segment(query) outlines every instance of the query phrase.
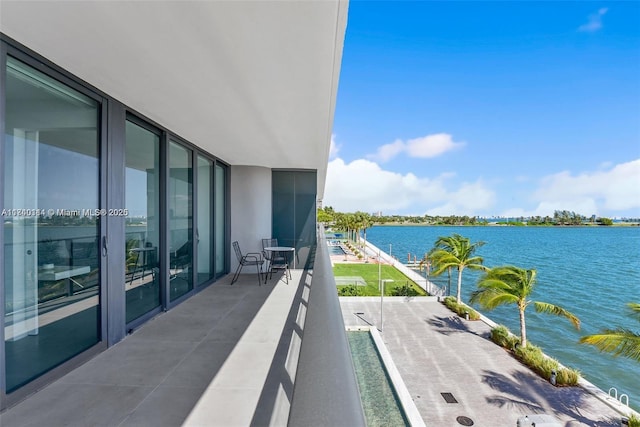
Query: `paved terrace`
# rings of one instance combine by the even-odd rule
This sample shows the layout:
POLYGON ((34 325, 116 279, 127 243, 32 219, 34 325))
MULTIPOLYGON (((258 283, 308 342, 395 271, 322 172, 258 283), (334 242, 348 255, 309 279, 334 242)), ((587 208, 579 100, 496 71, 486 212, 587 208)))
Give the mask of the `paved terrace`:
MULTIPOLYGON (((432 427, 457 426, 457 416, 465 416, 473 420, 475 426, 516 426, 517 419, 525 414, 544 413, 555 415, 565 427, 578 426, 620 427, 620 415, 603 402, 579 387, 557 388, 539 377, 488 339, 490 328, 482 321, 464 321, 432 297, 407 299, 403 297, 384 297, 383 339, 426 425, 432 427), (441 395, 444 391, 451 393, 459 403, 447 403, 441 395)), ((340 297, 345 326, 380 326, 380 297, 340 297)))
POLYGON ((286 425, 300 346, 302 329, 311 279, 308 271, 292 270, 293 278, 288 285, 275 277, 259 287, 255 274, 243 274, 233 286, 229 286, 231 274, 167 313, 161 314, 116 345, 4 413, 0 414, 0 427, 27 426, 221 426, 286 425))

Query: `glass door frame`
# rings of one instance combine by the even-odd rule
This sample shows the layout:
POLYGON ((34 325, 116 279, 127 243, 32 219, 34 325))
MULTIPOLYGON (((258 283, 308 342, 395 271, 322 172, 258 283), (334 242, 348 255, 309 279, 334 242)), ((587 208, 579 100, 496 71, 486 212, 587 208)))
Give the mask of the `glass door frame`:
MULTIPOLYGON (((230 272, 231 257, 235 255, 230 251, 231 243, 231 223, 230 202, 231 198, 230 189, 230 165, 215 159, 214 162, 214 175, 213 179, 214 191, 213 209, 214 213, 214 239, 216 238, 215 233, 215 213, 217 208, 216 204, 215 191, 217 187, 217 183, 215 175, 215 170, 217 166, 221 166, 224 174, 224 182, 223 193, 224 201, 223 220, 224 224, 223 249, 225 255, 224 262, 224 266, 221 272, 214 274, 214 280, 224 276, 230 272)), ((213 254, 214 258, 218 255, 214 244, 213 254)), ((214 270, 216 267, 215 262, 214 264, 214 270)))
MULTIPOLYGON (((230 194, 229 165, 189 142, 172 133, 166 132, 164 140, 161 140, 161 168, 165 178, 161 180, 161 212, 166 218, 161 229, 161 236, 160 241, 164 244, 164 248, 161 252, 161 275, 165 284, 162 297, 165 302, 165 309, 171 309, 216 282, 219 278, 229 273, 229 259, 231 255, 228 243, 230 239, 230 211, 229 206, 230 194), (168 150, 171 142, 176 144, 190 151, 192 170, 192 219, 191 244, 192 261, 191 290, 172 301, 170 300, 169 243, 170 229, 168 191, 170 175, 168 150), (197 206, 199 202, 197 195, 198 190, 197 161, 199 156, 212 162, 211 190, 215 191, 215 168, 217 164, 223 167, 225 174, 225 186, 224 190, 225 206, 224 214, 225 230, 225 268, 223 272, 198 285, 197 274, 197 225, 198 217, 197 206)), ((215 239, 215 231, 213 227, 213 217, 215 210, 215 197, 212 191, 211 197, 212 233, 211 239, 215 239)), ((211 256, 215 257, 215 247, 213 247, 211 256)))
MULTIPOLYGON (((166 205, 166 184, 165 165, 166 153, 165 146, 167 142, 167 132, 160 127, 143 118, 130 109, 126 109, 124 127, 128 121, 158 136, 159 138, 159 168, 158 172, 159 176, 159 209, 158 228, 159 238, 157 254, 158 258, 158 276, 160 291, 160 305, 128 323, 125 320, 127 332, 131 332, 138 327, 145 323, 150 319, 165 310, 168 300, 165 291, 165 276, 163 273, 167 265, 167 262, 162 249, 167 247, 165 227, 162 225, 165 224, 166 218, 164 206, 166 205)), ((126 149, 122 148, 125 150, 124 155, 124 168, 126 171, 126 149)), ((124 191, 126 195, 126 181, 124 184, 124 191)), ((126 241, 126 222, 124 240, 126 241)), ((124 309, 126 313, 126 300, 124 309)), ((125 136, 125 145, 126 143, 126 134, 125 136)))
POLYGON ((174 307, 192 296, 195 292, 195 276, 192 272, 196 266, 195 257, 195 225, 196 221, 195 204, 195 197, 196 179, 193 164, 195 150, 193 146, 177 136, 169 134, 164 145, 165 155, 165 163, 162 167, 166 177, 164 180, 165 189, 164 196, 165 204, 161 209, 164 214, 166 219, 162 228, 165 232, 165 245, 162 253, 167 262, 162 275, 164 278, 166 285, 163 290, 163 297, 166 302, 166 308, 170 309, 174 307), (189 158, 191 165, 191 201, 191 231, 189 237, 191 240, 191 263, 190 286, 188 291, 171 301, 171 291, 170 254, 171 222, 169 193, 171 176, 170 163, 170 150, 171 142, 175 144, 189 152, 189 158))
POLYGON ((213 227, 214 223, 214 182, 215 160, 201 153, 196 152, 194 160, 194 195, 196 195, 194 202, 194 239, 195 243, 194 248, 194 280, 195 288, 202 288, 208 286, 215 278, 215 269, 214 265, 215 257, 215 253, 213 249, 214 239, 214 231, 213 227), (209 226, 209 250, 210 258, 209 269, 214 271, 209 272, 210 277, 200 284, 199 278, 198 257, 199 259, 198 246, 200 240, 199 221, 199 213, 201 202, 199 192, 198 181, 200 177, 199 172, 199 160, 202 159, 209 163, 209 169, 208 184, 209 192, 208 196, 209 226))
MULTIPOLYGON (((91 347, 41 375, 27 384, 7 394, 6 385, 5 335, 4 331, 5 303, 4 263, 0 261, 0 318, 2 322, 0 329, 0 392, 0 410, 23 399, 46 384, 79 366, 108 347, 108 339, 107 308, 109 267, 108 258, 108 221, 100 219, 99 232, 100 287, 99 296, 100 312, 99 321, 99 341, 91 347)), ((100 106, 98 121, 98 128, 100 133, 98 138, 99 190, 98 200, 100 206, 86 207, 88 209, 107 208, 107 138, 108 98, 101 93, 79 83, 68 73, 38 56, 26 48, 8 38, 1 36, 0 41, 0 100, 0 159, 4 159, 6 99, 6 77, 7 58, 10 56, 21 62, 96 101, 100 106)), ((4 166, 0 163, 0 212, 5 208, 4 203, 5 184, 4 179, 4 166)), ((4 260, 4 221, 0 237, 0 260, 4 260)))

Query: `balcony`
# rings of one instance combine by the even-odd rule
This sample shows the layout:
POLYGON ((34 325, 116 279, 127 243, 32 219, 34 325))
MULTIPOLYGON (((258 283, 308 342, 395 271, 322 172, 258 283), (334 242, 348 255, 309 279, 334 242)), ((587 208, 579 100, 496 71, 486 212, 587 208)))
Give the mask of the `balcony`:
POLYGON ((287 284, 275 276, 265 284, 257 286, 255 274, 247 268, 236 283, 230 287, 231 274, 175 308, 158 316, 128 336, 122 341, 0 415, 0 424, 8 426, 35 425, 167 425, 333 425, 340 424, 364 425, 360 404, 326 245, 320 240, 323 250, 317 251, 314 270, 293 270, 293 279, 287 284))

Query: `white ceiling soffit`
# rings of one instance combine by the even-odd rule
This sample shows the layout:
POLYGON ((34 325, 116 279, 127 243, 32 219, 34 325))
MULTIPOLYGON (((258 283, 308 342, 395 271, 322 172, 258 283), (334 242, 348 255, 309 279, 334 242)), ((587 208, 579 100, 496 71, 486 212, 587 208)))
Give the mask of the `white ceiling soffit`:
POLYGON ((255 1, 2 1, 0 5, 0 31, 184 138, 233 165, 251 165, 275 168, 302 168, 319 169, 319 198, 324 186, 347 15, 347 0, 255 1))

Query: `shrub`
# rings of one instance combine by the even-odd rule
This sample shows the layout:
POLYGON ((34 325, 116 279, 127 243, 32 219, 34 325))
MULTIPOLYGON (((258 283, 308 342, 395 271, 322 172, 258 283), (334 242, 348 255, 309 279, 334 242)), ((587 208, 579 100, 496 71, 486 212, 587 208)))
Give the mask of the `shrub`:
POLYGON ((629 420, 629 427, 640 427, 640 418, 639 418, 633 414, 629 416, 628 422, 629 420))
POLYGON ((520 342, 519 338, 514 335, 503 325, 499 325, 491 330, 491 339, 497 344, 509 350, 514 350, 520 342))
POLYGON ((346 285, 338 288, 338 295, 341 296, 358 296, 359 292, 358 290, 358 286, 354 285, 346 285))
POLYGON ((445 297, 444 303, 448 308, 455 312, 463 318, 467 312, 469 315, 469 320, 479 320, 480 318, 479 313, 470 307, 464 304, 458 304, 456 298, 451 296, 445 297))
POLYGON ((550 381, 552 371, 556 371, 556 386, 576 386, 580 377, 579 371, 571 368, 561 367, 558 361, 545 355, 539 347, 531 344, 524 348, 519 345, 520 341, 518 337, 514 336, 505 326, 499 325, 491 330, 491 337, 492 341, 506 349, 511 350, 515 357, 543 378, 550 381))
POLYGON ((394 287, 391 293, 394 296, 418 296, 419 294, 417 290, 409 284, 407 283, 404 285, 394 287))
MULTIPOLYGON (((541 374, 546 373, 543 369, 542 364, 544 360, 544 357, 540 348, 536 346, 530 344, 525 347, 518 346, 514 352, 518 359, 528 366, 532 367, 541 374), (534 368, 540 368, 539 370, 534 368)), ((549 376, 551 370, 549 368, 549 376)), ((548 369, 548 366, 544 367, 548 369)))
MULTIPOLYGON (((578 370, 570 368, 561 368, 557 374, 557 384, 560 385, 573 386, 577 385, 580 377, 580 373, 578 370)), ((637 426, 640 427, 640 420, 637 426)))

